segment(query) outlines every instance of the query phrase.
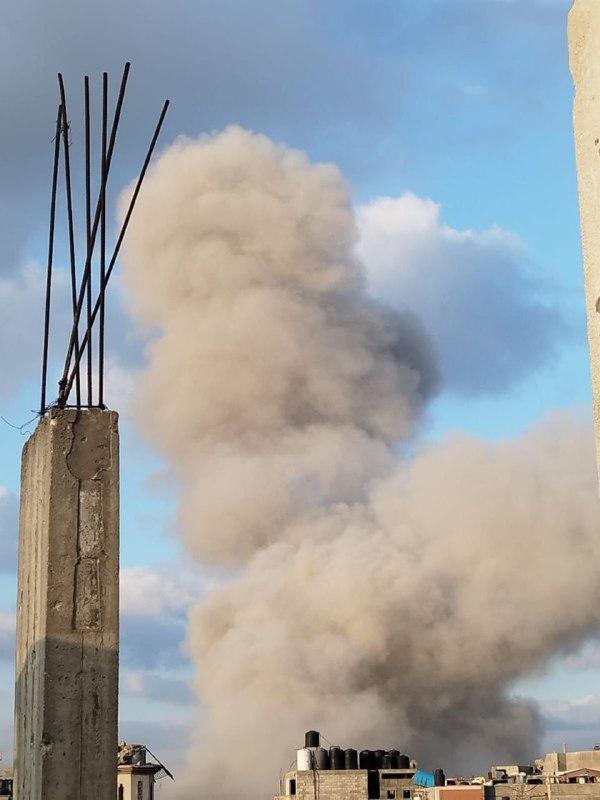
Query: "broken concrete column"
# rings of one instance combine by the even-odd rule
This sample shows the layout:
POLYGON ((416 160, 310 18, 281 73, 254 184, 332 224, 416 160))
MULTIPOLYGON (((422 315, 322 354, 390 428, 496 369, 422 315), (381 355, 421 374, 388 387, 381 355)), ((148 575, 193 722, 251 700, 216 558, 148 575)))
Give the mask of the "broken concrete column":
POLYGON ((585 276, 587 313, 593 390, 598 464, 600 473, 600 2, 596 0, 575 0, 569 15, 569 44, 571 69, 575 84, 574 121, 585 276))
POLYGON ((53 409, 39 424, 23 451, 20 525, 15 718, 15 800, 106 800, 115 796, 117 744, 118 667, 119 460, 118 414, 100 409, 53 409))

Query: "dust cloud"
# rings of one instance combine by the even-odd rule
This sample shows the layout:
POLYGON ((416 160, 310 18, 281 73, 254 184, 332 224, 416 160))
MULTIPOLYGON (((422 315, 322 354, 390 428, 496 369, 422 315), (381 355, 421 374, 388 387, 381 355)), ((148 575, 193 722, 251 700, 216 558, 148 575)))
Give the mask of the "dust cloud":
POLYGON ((155 329, 135 408, 140 428, 168 461, 180 484, 179 521, 189 553, 228 575, 190 613, 189 645, 197 666, 196 687, 203 704, 179 796, 225 797, 237 792, 256 799, 276 792, 279 768, 287 768, 306 728, 322 729, 329 739, 346 747, 397 747, 431 768, 469 769, 535 755, 541 721, 533 705, 510 696, 511 684, 598 627, 600 539, 592 434, 587 420, 566 414, 552 416, 518 439, 493 444, 457 433, 433 444, 417 444, 428 402, 438 389, 438 372, 430 341, 415 318, 390 311, 369 299, 355 251, 356 227, 348 189, 335 166, 312 164, 304 154, 237 127, 196 141, 180 140, 162 156, 149 176, 124 251, 124 277, 138 321, 155 329))

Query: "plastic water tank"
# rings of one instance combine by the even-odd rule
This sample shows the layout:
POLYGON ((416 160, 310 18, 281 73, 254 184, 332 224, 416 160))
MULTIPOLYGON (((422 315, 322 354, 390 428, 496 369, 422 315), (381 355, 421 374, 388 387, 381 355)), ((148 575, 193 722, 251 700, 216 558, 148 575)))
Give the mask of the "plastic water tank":
POLYGON ((358 769, 358 754, 355 749, 349 748, 344 751, 344 762, 346 770, 354 770, 358 769))
POLYGON ((399 769, 399 764, 400 754, 398 750, 393 749, 393 750, 388 751, 387 755, 389 759, 390 763, 390 769, 399 769))
POLYGON ((446 779, 444 771, 440 767, 434 771, 434 776, 435 786, 438 787, 445 786, 446 779))
POLYGON ((384 760, 387 753, 383 750, 379 749, 373 752, 374 760, 373 768, 378 769, 385 769, 384 760))
POLYGON ((315 748, 320 746, 320 733, 316 731, 312 730, 305 733, 305 748, 312 747, 310 748, 315 748))
POLYGON ((308 748, 304 748, 297 751, 297 771, 309 771, 313 769, 313 752, 308 748))
POLYGON ((314 761, 316 769, 321 770, 329 770, 329 754, 327 750, 321 747, 317 747, 314 751, 314 761))
POLYGON ((342 770, 345 768, 344 757, 344 751, 340 747, 334 746, 329 749, 329 768, 332 770, 342 770))
POLYGON ((403 754, 400 754, 399 759, 399 769, 410 769, 411 767, 410 760, 408 756, 403 754))

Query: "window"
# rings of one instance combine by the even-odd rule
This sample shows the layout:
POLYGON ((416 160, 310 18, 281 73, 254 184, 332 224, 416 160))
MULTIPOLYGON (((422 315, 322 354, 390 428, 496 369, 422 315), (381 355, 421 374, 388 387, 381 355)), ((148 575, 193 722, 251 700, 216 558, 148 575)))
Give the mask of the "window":
POLYGON ((409 799, 411 795, 410 789, 404 789, 403 792, 403 796, 404 800, 409 800, 409 799))
POLYGON ((289 794, 292 795, 296 795, 296 780, 294 779, 290 779, 289 786, 289 794))
POLYGON ((119 784, 118 791, 118 800, 124 800, 124 788, 123 784, 119 784))
POLYGON ((396 796, 396 791, 393 789, 388 789, 387 792, 387 800, 395 800, 396 796))
POLYGON ((143 782, 138 780, 137 785, 137 800, 143 800, 144 793, 143 790, 143 782))

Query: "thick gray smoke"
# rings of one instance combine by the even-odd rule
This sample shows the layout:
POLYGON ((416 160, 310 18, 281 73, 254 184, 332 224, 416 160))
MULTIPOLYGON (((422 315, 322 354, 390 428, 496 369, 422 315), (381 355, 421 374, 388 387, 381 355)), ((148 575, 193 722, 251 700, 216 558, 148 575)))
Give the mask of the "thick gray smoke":
POLYGON ((354 260, 355 226, 347 188, 334 166, 311 164, 304 155, 234 127, 220 135, 178 143, 162 157, 150 175, 125 250, 125 273, 140 321, 158 327, 136 405, 141 426, 169 460, 181 483, 180 523, 189 550, 204 562, 231 568, 231 579, 210 593, 191 613, 189 643, 198 668, 196 685, 204 705, 189 762, 190 795, 227 796, 237 792, 256 798, 272 791, 280 767, 288 765, 305 729, 315 726, 344 746, 399 747, 429 767, 465 768, 534 755, 540 723, 534 709, 507 696, 512 682, 598 625, 600 540, 592 439, 587 426, 570 417, 553 417, 521 439, 493 445, 460 434, 401 458, 438 380, 429 342, 415 320, 377 307, 365 293, 360 265, 354 260))

